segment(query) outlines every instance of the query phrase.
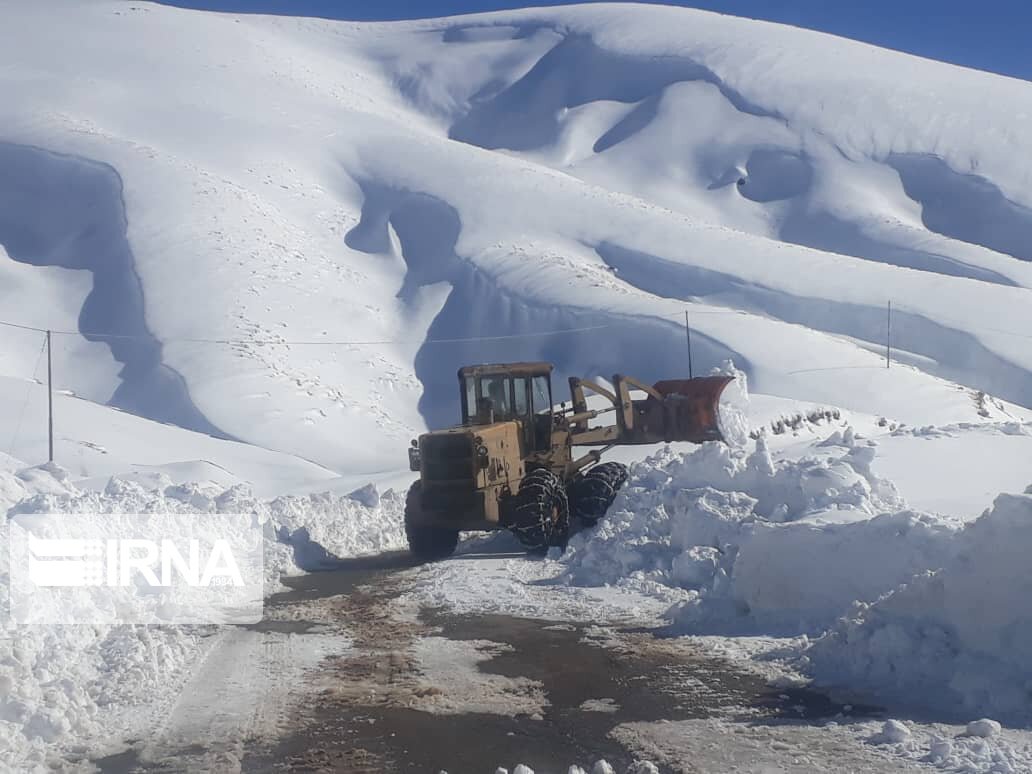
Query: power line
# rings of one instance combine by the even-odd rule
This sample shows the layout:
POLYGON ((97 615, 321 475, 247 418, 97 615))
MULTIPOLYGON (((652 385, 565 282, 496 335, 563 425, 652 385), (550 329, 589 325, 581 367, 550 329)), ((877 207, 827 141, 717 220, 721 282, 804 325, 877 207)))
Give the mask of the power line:
MULTIPOLYGON (((162 343, 189 343, 223 345, 278 345, 301 346, 378 346, 407 343, 412 340, 402 339, 368 340, 364 341, 321 339, 300 340, 251 338, 247 339, 190 337, 171 337, 159 339, 148 335, 103 333, 50 329, 51 335, 74 336, 94 340, 137 340, 158 341, 162 343)), ((474 342, 522 339, 594 331, 624 326, 629 323, 609 323, 597 325, 542 331, 490 336, 458 337, 424 340, 424 344, 470 343, 474 342)), ((0 320, 0 325, 33 332, 46 333, 48 329, 0 320)), ((708 310, 693 313, 703 315, 745 314, 736 310, 708 310)), ((678 312, 670 315, 658 315, 659 319, 678 317, 683 313, 678 312)))
POLYGON ((945 323, 955 325, 961 332, 972 331, 978 331, 989 332, 1026 339, 1032 339, 1032 335, 1025 333, 988 326, 972 325, 970 323, 955 318, 945 317, 930 318, 927 313, 918 311, 912 308, 904 306, 897 306, 896 310, 900 312, 913 315, 921 318, 933 324, 941 324, 945 323))
MULTIPOLYGON (((393 344, 406 344, 405 338, 386 338, 376 341, 345 341, 328 338, 312 338, 312 340, 289 340, 289 338, 207 338, 191 336, 170 336, 159 340, 156 336, 128 333, 97 333, 88 331, 68 330, 51 330, 52 335, 81 336, 90 340, 141 341, 154 341, 164 344, 175 342, 188 344, 255 345, 271 345, 343 347, 348 346, 363 347, 393 344)), ((449 338, 428 338, 424 344, 452 344, 460 342, 490 342, 508 340, 508 338, 526 338, 564 333, 579 333, 585 331, 613 327, 612 323, 607 325, 591 325, 579 328, 564 328, 524 333, 514 333, 492 336, 472 336, 449 338)), ((0 325, 43 333, 47 332, 45 328, 37 328, 30 325, 21 325, 0 321, 0 325)))
POLYGON ((46 329, 5 321, 0 321, 0 325, 8 326, 9 327, 28 331, 45 333, 46 329))

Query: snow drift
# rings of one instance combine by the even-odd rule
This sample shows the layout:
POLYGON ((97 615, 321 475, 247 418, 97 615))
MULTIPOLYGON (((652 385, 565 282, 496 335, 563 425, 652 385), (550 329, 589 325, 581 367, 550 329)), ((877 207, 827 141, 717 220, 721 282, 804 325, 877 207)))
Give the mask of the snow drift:
POLYGON ((814 673, 824 683, 869 690, 906 706, 919 697, 921 703, 957 717, 981 712, 1020 724, 1032 720, 1032 610, 1028 602, 1032 593, 1032 568, 1028 560, 1032 547, 1032 495, 999 495, 992 509, 970 524, 956 537, 954 554, 940 569, 920 574, 882 598, 859 606, 808 649, 814 673))

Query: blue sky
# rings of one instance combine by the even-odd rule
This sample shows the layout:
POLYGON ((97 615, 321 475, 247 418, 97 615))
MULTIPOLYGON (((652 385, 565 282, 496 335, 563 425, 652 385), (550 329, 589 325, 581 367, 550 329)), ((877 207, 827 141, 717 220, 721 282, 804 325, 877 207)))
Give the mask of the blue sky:
MULTIPOLYGON (((775 21, 820 30, 940 60, 1032 80, 1032 53, 1028 44, 1032 26, 1032 0, 691 0, 668 3, 775 21)), ((431 17, 519 7, 529 5, 561 5, 567 3, 543 0, 327 0, 166 0, 166 4, 226 11, 290 14, 357 20, 387 20, 431 17)))

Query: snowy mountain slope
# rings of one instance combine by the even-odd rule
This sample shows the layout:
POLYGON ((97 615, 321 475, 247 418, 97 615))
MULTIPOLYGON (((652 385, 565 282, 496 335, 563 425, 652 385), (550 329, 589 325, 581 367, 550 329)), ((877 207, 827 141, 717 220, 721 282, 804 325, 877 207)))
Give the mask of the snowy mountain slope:
MULTIPOLYGON (((683 311, 689 309, 701 369, 731 357, 749 373, 754 390, 836 405, 917 424, 977 421, 984 405, 998 419, 1024 411, 979 400, 978 390, 1032 406, 1030 215, 1028 133, 1032 86, 809 32, 682 9, 596 5, 392 24, 359 24, 193 12, 142 3, 70 2, 61 5, 7 3, 0 38, 0 150, 7 174, 0 178, 0 240, 15 263, 3 262, 5 276, 48 277, 0 285, 4 319, 98 335, 61 337, 71 352, 102 352, 103 334, 129 334, 84 368, 60 367, 60 387, 149 416, 314 460, 344 474, 370 474, 399 467, 399 450, 422 426, 449 423, 455 414, 454 370, 469 361, 540 358, 556 361, 561 376, 630 372, 647 379, 684 374, 683 311), (74 325, 44 300, 83 298, 80 273, 28 266, 91 270, 95 284, 74 325), (882 366, 887 302, 894 301, 893 343, 906 365, 882 366)), ((28 377, 35 353, 21 332, 3 331, 4 374, 28 377)))

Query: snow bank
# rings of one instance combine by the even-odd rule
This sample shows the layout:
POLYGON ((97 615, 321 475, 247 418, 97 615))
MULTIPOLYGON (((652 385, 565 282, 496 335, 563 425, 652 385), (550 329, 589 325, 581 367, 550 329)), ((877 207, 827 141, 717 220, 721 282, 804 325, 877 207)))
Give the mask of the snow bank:
MULTIPOLYGON (((404 528, 405 493, 389 490, 380 496, 371 485, 343 498, 328 493, 281 497, 266 503, 257 503, 256 509, 280 527, 281 536, 286 529, 291 536, 287 541, 299 546, 306 535, 308 539, 338 558, 366 555, 407 547, 404 528)), ((300 569, 311 569, 299 563, 300 569)))
POLYGON ((21 481, 14 475, 0 469, 0 512, 5 512, 13 505, 20 500, 27 496, 27 490, 21 481))
POLYGON ((598 529, 575 536, 565 557, 565 578, 570 584, 592 586, 614 584, 646 591, 657 586, 684 590, 684 600, 670 612, 679 628, 696 631, 701 627, 763 627, 769 632, 821 631, 859 600, 872 601, 923 570, 940 567, 954 553, 953 538, 961 523, 904 510, 893 486, 873 473, 874 447, 859 444, 849 431, 840 439, 842 454, 774 462, 761 437, 752 453, 710 443, 689 454, 666 450, 631 468, 631 479, 598 529))
MULTIPOLYGON (((773 461, 762 437, 751 452, 711 443, 686 454, 667 449, 632 467, 629 482, 597 529, 576 535, 561 561, 565 583, 582 586, 614 585, 658 596, 679 592, 683 597, 668 611, 675 630, 690 633, 822 634, 806 650, 802 662, 819 683, 865 691, 897 706, 936 710, 961 720, 986 715, 1023 724, 1032 721, 1032 553, 1032 493, 998 496, 993 508, 972 522, 907 510, 892 484, 874 474, 875 448, 846 430, 811 448, 823 456, 773 461)), ((958 742, 942 760, 973 755, 976 745, 958 742)))
POLYGON ((177 684, 184 666, 194 660, 201 649, 206 629, 197 627, 97 626, 30 626, 3 630, 0 641, 0 750, 5 750, 5 763, 13 771, 51 771, 59 746, 77 739, 104 739, 105 729, 97 718, 103 708, 139 706, 152 699, 156 690, 177 684))
POLYGON ((1032 593, 1032 495, 999 495, 993 508, 958 534, 954 554, 941 570, 918 575, 912 581, 880 599, 862 606, 809 648, 814 673, 821 682, 865 687, 907 705, 919 701, 947 712, 967 715, 984 713, 1026 724, 1032 717, 1032 593))
MULTIPOLYGON (((96 718, 107 707, 123 710, 151 701, 156 692, 182 681, 186 666, 201 656, 213 626, 144 626, 110 625, 13 626, 6 621, 0 636, 0 749, 5 751, 4 763, 18 771, 50 771, 62 749, 78 740, 103 738, 105 732, 96 718)), ((24 470, 8 457, 9 464, 0 467, 0 511, 10 516, 29 513, 110 514, 152 513, 171 514, 253 513, 265 526, 266 594, 281 588, 280 577, 312 567, 316 553, 328 560, 401 547, 405 542, 402 523, 403 499, 391 491, 375 498, 375 508, 351 498, 316 495, 260 501, 242 486, 223 491, 211 484, 172 484, 170 478, 113 477, 103 491, 78 490, 61 467, 50 465, 24 470)), ((10 560, 5 529, 0 547, 0 586, 6 591, 10 583, 10 560)), ((368 491, 362 495, 373 503, 368 491)))
POLYGON ((0 475, 0 507, 7 505, 10 516, 35 513, 104 514, 125 514, 144 513, 253 514, 265 528, 267 593, 278 589, 280 576, 316 568, 311 558, 321 552, 324 562, 400 548, 405 545, 403 521, 404 496, 391 490, 380 496, 374 489, 364 488, 360 497, 319 494, 280 497, 267 502, 256 498, 246 486, 238 485, 225 490, 212 483, 174 483, 164 474, 143 478, 133 475, 112 477, 103 491, 79 490, 59 466, 45 466, 0 475))
MULTIPOLYGON (((849 610, 855 600, 873 600, 889 589, 928 568, 940 566, 954 552, 953 537, 959 525, 932 516, 905 511, 845 524, 801 524, 786 529, 764 524, 757 525, 747 545, 741 548, 735 570, 734 599, 737 605, 756 619, 767 621, 773 631, 803 631, 825 626, 849 610)), ((682 623, 691 623, 693 611, 686 611, 682 623)))

